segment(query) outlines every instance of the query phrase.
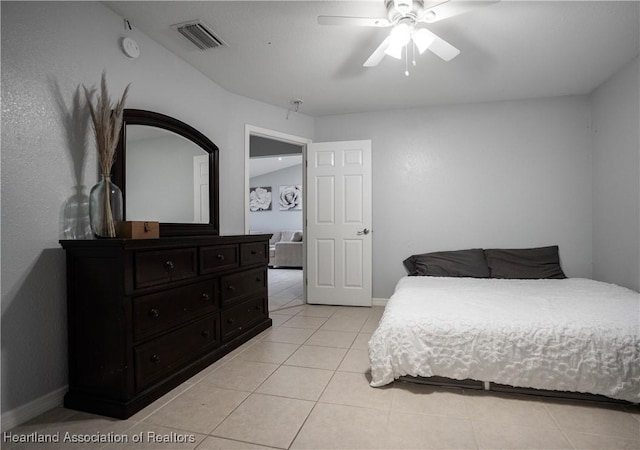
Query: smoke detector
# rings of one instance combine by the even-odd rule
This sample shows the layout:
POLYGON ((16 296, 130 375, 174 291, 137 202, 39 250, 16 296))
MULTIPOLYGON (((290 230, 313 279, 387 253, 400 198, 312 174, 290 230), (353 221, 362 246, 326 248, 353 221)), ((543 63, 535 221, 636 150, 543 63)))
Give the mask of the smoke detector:
POLYGON ((174 28, 201 50, 205 50, 224 46, 229 47, 226 43, 212 31, 210 27, 200 20, 191 21, 177 24, 171 26, 174 28))

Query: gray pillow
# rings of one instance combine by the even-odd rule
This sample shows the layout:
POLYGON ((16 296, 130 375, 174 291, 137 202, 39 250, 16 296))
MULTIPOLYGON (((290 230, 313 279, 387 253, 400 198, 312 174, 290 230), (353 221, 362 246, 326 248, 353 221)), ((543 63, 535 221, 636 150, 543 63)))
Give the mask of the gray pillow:
POLYGON ((488 266, 489 266, 492 278, 527 279, 541 279, 545 278, 560 279, 566 278, 560 266, 558 250, 558 246, 550 246, 546 247, 521 249, 485 249, 484 252, 488 266))
POLYGON ((303 238, 303 235, 301 231, 295 231, 292 235, 290 241, 293 242, 301 242, 303 238))
POLYGON ((431 276, 454 277, 463 277, 486 278, 490 277, 490 272, 483 253, 482 249, 468 249, 464 250, 435 252, 417 255, 413 255, 405 260, 403 263, 410 276, 431 276))

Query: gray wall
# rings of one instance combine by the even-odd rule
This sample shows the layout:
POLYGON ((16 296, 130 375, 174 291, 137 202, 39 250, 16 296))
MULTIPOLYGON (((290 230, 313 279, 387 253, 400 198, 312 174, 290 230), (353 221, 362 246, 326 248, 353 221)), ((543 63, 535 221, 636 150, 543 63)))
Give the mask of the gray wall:
MULTIPOLYGON (((194 157, 208 154, 181 136, 163 131, 162 136, 133 141, 129 139, 131 132, 127 133, 127 176, 126 180, 127 192, 126 220, 170 222, 171 223, 190 223, 194 221, 194 157)), ((138 126, 129 126, 128 128, 141 128, 138 126)))
POLYGON ((593 276, 597 279, 622 285, 640 291, 640 104, 640 78, 638 57, 600 87, 592 96, 593 146, 593 276))
POLYGON ((85 199, 91 186, 96 182, 96 161, 92 138, 87 126, 87 113, 80 85, 98 85, 104 68, 112 98, 119 96, 127 83, 132 82, 127 107, 152 110, 175 117, 201 131, 220 148, 220 202, 221 230, 223 234, 244 233, 244 192, 245 156, 244 149, 246 124, 299 136, 313 137, 314 120, 303 114, 295 114, 286 119, 286 110, 229 93, 140 32, 129 33, 140 45, 141 57, 130 61, 119 49, 119 40, 123 34, 123 19, 98 2, 2 2, 2 84, 2 153, 1 157, 2 233, 2 389, 1 400, 3 427, 34 412, 32 401, 59 403, 67 382, 65 256, 57 240, 61 238, 85 236, 87 227, 71 225, 78 209, 78 198, 85 199))
POLYGON ((250 181, 250 187, 261 187, 270 186, 272 189, 272 207, 271 211, 262 211, 250 212, 250 231, 269 231, 302 230, 303 220, 303 210, 289 210, 283 211, 279 210, 278 196, 279 194, 279 186, 284 185, 302 185, 303 174, 302 171, 302 165, 298 164, 273 172, 252 178, 250 181))
POLYGON ((379 298, 389 298, 399 278, 405 274, 402 260, 415 253, 476 247, 529 247, 559 244, 562 264, 569 276, 591 277, 591 261, 591 191, 592 187, 590 111, 588 97, 563 97, 548 99, 435 107, 418 109, 321 117, 316 120, 316 141, 372 139, 373 167, 373 296, 379 298))

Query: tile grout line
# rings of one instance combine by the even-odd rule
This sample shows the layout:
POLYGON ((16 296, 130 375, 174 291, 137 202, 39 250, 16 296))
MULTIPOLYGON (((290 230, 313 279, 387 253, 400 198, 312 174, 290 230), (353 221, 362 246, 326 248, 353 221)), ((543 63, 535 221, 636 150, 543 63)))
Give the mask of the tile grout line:
MULTIPOLYGON (((248 398, 253 394, 264 395, 275 397, 283 398, 292 399, 292 397, 279 396, 268 394, 259 394, 256 392, 276 371, 280 368, 284 366, 286 361, 290 358, 291 354, 286 360, 279 364, 277 368, 255 388, 252 392, 223 419, 209 434, 211 436, 219 437, 221 436, 216 436, 210 433, 214 433, 216 429, 220 427, 240 406, 245 403, 248 398)), ((290 448, 293 443, 313 410, 316 406, 319 400, 315 400, 313 406, 310 410, 306 417, 289 444, 286 448, 290 448)), ((301 343, 303 344, 298 344, 298 349, 304 345, 310 338, 311 336, 301 343)), ((250 442, 251 444, 260 445, 264 445, 260 444, 250 442)), ((297 317, 300 313, 297 314, 292 317, 297 317)), ((334 374, 332 377, 336 374, 334 370, 334 374)), ((295 399, 298 400, 303 400, 301 399, 295 399)), ((247 350, 246 348, 243 352, 247 350)), ((323 394, 321 392, 320 396, 323 394)), ((244 440, 240 442, 245 442, 244 440)), ((293 351, 292 356, 294 352, 293 351)))
MULTIPOLYGON (((302 430, 318 405, 322 396, 328 387, 335 376, 337 372, 337 367, 333 372, 330 378, 320 393, 315 401, 313 406, 307 415, 299 428, 296 433, 288 447, 289 450, 291 447, 295 442, 299 435, 302 430)), ((320 329, 318 328, 313 334, 302 343, 300 347, 310 340, 309 339, 320 329)), ((328 316, 323 324, 332 317, 335 313, 335 311, 328 316)), ((298 316, 301 312, 294 316, 294 317, 298 316)), ((336 366, 339 367, 340 363, 336 366)))
POLYGON ((548 408, 546 403, 544 402, 538 397, 537 399, 542 405, 547 413, 551 418, 553 422, 556 426, 562 435, 569 444, 573 449, 578 449, 574 443, 566 433, 563 427, 561 427, 556 418, 552 413, 550 409, 548 408))
MULTIPOLYGON (((192 387, 198 384, 202 383, 206 384, 205 379, 206 378, 227 365, 231 362, 238 358, 241 354, 260 342, 261 342, 264 337, 260 337, 264 332, 264 331, 259 334, 255 336, 249 341, 243 344, 233 351, 241 349, 244 345, 251 344, 245 348, 239 351, 228 360, 215 369, 210 373, 198 380, 192 387), (252 342, 255 338, 256 342, 252 342)), ((217 387, 218 389, 222 389, 231 390, 231 391, 248 393, 248 395, 237 405, 221 420, 219 424, 214 427, 208 432, 204 435, 223 439, 228 439, 221 436, 217 436, 213 434, 217 428, 221 426, 233 412, 235 412, 241 405, 245 403, 248 398, 254 393, 256 389, 264 383, 264 381, 252 391, 245 391, 237 389, 227 387, 223 388, 217 387)), ((265 380, 269 378, 277 369, 275 369, 265 380)), ((158 409, 158 410, 165 406, 167 406, 169 402, 158 409)), ((261 444, 254 444, 257 445, 263 445, 261 444)), ((238 441, 241 442, 246 442, 244 441, 238 441)), ((172 402, 175 398, 171 400, 172 402)))

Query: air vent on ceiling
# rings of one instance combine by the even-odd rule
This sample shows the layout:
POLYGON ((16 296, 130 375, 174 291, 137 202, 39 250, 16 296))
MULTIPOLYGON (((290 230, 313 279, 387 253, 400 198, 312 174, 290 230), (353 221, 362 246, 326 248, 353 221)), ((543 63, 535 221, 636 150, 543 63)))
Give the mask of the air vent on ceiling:
POLYGON ((171 26, 175 28, 201 50, 205 50, 228 45, 220 38, 205 24, 200 20, 187 22, 173 25, 171 26))

